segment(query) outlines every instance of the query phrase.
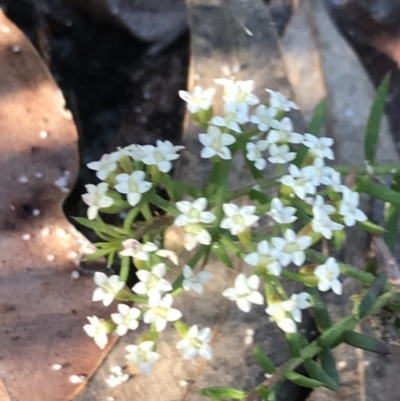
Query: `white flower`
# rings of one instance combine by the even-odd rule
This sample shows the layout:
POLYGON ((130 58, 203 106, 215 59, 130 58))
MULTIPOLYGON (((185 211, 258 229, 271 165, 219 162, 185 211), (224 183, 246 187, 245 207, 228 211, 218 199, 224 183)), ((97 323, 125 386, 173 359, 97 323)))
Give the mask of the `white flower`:
POLYGON ((297 236, 295 232, 289 229, 287 229, 284 234, 284 238, 277 237, 273 237, 272 240, 273 245, 280 251, 280 262, 283 266, 287 266, 292 262, 298 266, 300 266, 304 263, 305 259, 305 255, 304 250, 308 248, 312 243, 312 238, 308 236, 297 236))
POLYGON ((158 247, 152 242, 146 242, 144 245, 135 239, 126 239, 122 243, 124 250, 120 252, 120 256, 130 256, 137 259, 145 261, 149 261, 149 253, 157 251, 158 247))
POLYGON ((168 321, 176 321, 182 317, 182 313, 178 310, 171 307, 173 302, 173 298, 171 294, 166 294, 162 299, 160 293, 152 293, 148 301, 148 309, 145 313, 142 320, 146 323, 155 323, 156 332, 160 332, 164 330, 168 321))
POLYGON ((88 211, 88 219, 93 220, 97 217, 99 209, 103 208, 107 208, 113 205, 114 201, 111 197, 107 196, 106 193, 108 189, 108 184, 103 182, 97 185, 89 184, 85 185, 85 189, 89 192, 82 195, 83 202, 89 206, 88 211))
POLYGON ((146 341, 138 345, 129 345, 124 348, 128 353, 125 357, 128 361, 138 366, 142 373, 148 376, 152 373, 152 364, 158 360, 160 356, 158 353, 153 351, 155 346, 154 342, 150 341, 146 341))
POLYGON ((331 148, 334 142, 332 138, 324 137, 318 137, 308 133, 305 133, 304 136, 303 144, 310 149, 309 152, 319 158, 326 158, 334 161, 334 156, 333 152, 331 148))
POLYGON ((222 133, 218 127, 208 126, 207 133, 199 133, 199 141, 204 147, 201 152, 201 158, 209 158, 213 157, 217 155, 223 159, 228 160, 232 158, 231 152, 228 146, 236 142, 235 137, 231 135, 226 133, 222 133))
POLYGON ((157 146, 155 147, 152 145, 146 145, 142 146, 142 149, 145 154, 142 160, 144 164, 149 165, 156 165, 158 169, 162 172, 166 173, 170 171, 172 167, 171 161, 175 160, 179 158, 179 154, 176 153, 180 150, 185 148, 182 146, 175 146, 169 141, 163 141, 157 140, 157 146))
POLYGON ((187 108, 193 115, 201 110, 208 110, 212 105, 212 100, 215 93, 215 88, 211 88, 204 90, 199 86, 195 86, 192 92, 189 92, 181 90, 178 92, 181 99, 187 103, 187 108))
POLYGON ((308 301, 309 297, 309 293, 304 292, 297 294, 293 294, 290 299, 282 302, 281 304, 284 310, 290 313, 295 321, 301 323, 302 317, 301 310, 305 309, 311 306, 310 302, 308 301))
POLYGON ((267 163, 261 152, 265 151, 268 147, 268 142, 265 140, 260 140, 255 143, 247 142, 246 147, 247 152, 246 156, 248 160, 253 161, 255 166, 258 170, 262 170, 266 167, 267 163))
POLYGON ((310 178, 314 186, 318 186, 322 184, 327 185, 331 183, 332 168, 325 166, 323 159, 319 158, 315 158, 312 165, 303 167, 302 171, 310 178))
POLYGON ((113 275, 109 277, 103 273, 99 272, 95 272, 94 277, 94 281, 98 288, 96 288, 93 294, 92 299, 94 302, 103 300, 103 306, 109 306, 112 302, 117 294, 125 287, 125 283, 119 279, 119 276, 113 275))
POLYGON ((183 269, 183 273, 184 279, 182 283, 184 290, 188 291, 192 289, 199 294, 203 294, 203 283, 207 282, 212 278, 212 274, 206 271, 201 271, 197 274, 194 273, 192 269, 189 265, 184 265, 183 269))
POLYGON ((110 173, 115 171, 117 168, 117 162, 119 158, 119 152, 114 152, 110 154, 105 154, 101 157, 100 161, 96 161, 88 163, 87 166, 90 169, 97 171, 96 175, 100 180, 104 180, 108 177, 110 173))
POLYGON ((296 153, 294 152, 290 152, 289 146, 287 144, 279 146, 275 144, 272 144, 269 149, 270 157, 268 157, 268 159, 271 163, 278 164, 284 164, 289 162, 295 159, 296 157, 296 153))
POLYGON ((132 144, 123 148, 119 148, 119 151, 120 157, 125 156, 131 157, 133 160, 137 161, 141 161, 145 156, 145 152, 142 147, 141 145, 133 144, 132 144))
POLYGON ((252 226, 258 221, 260 217, 255 215, 256 207, 254 206, 244 206, 240 208, 237 205, 229 203, 223 205, 223 209, 226 216, 221 223, 221 228, 230 230, 232 235, 237 235, 241 233, 247 229, 247 228, 252 226))
POLYGON ((313 214, 312 227, 315 232, 320 233, 327 239, 332 239, 332 232, 343 229, 344 225, 332 221, 329 215, 335 212, 335 208, 331 205, 324 203, 324 199, 321 195, 317 195, 314 202, 313 207, 313 214))
POLYGON ((134 330, 138 327, 139 323, 137 319, 138 319, 141 313, 139 309, 135 308, 131 308, 127 305, 123 304, 118 304, 118 309, 119 313, 115 313, 111 314, 111 318, 117 325, 116 333, 120 336, 124 335, 130 330, 134 330))
POLYGON ((346 186, 342 184, 341 179, 341 174, 332 168, 331 167, 330 174, 330 181, 328 185, 330 185, 330 186, 335 192, 340 193, 347 188, 346 186))
POLYGON ((257 252, 250 253, 245 256, 244 261, 250 265, 260 267, 267 269, 269 273, 278 276, 281 274, 282 268, 279 262, 280 252, 276 249, 270 246, 266 240, 264 240, 257 244, 257 252))
POLYGON ((225 87, 223 99, 228 102, 231 102, 237 105, 244 105, 242 104, 251 105, 255 105, 259 103, 258 97, 251 93, 253 92, 255 84, 254 81, 250 80, 244 81, 235 81, 228 79, 221 78, 213 80, 218 84, 220 84, 225 87))
POLYGON ((144 181, 145 177, 145 173, 142 171, 135 171, 129 175, 124 173, 116 176, 116 181, 118 182, 115 186, 115 190, 123 194, 127 194, 127 198, 128 202, 131 206, 135 206, 141 201, 142 194, 150 190, 152 186, 152 182, 144 181))
POLYGON ((358 209, 359 201, 359 193, 354 192, 347 188, 343 188, 342 192, 343 194, 343 198, 341 202, 340 201, 339 213, 343 216, 345 225, 350 227, 355 225, 357 221, 367 221, 367 217, 364 212, 360 209, 358 209))
POLYGON ((277 302, 269 304, 266 309, 266 313, 270 315, 277 324, 279 328, 283 331, 287 333, 293 333, 297 331, 297 326, 293 319, 289 317, 287 312, 283 306, 283 302, 277 302))
POLYGON ((247 278, 244 274, 239 274, 235 280, 235 286, 224 290, 222 295, 233 301, 235 301, 239 309, 245 312, 250 312, 252 307, 252 303, 262 305, 264 301, 262 294, 258 290, 260 283, 260 279, 257 275, 253 275, 247 278))
POLYGON ((297 105, 292 101, 288 100, 288 98, 281 93, 279 92, 266 89, 267 93, 268 91, 270 95, 270 105, 275 108, 280 110, 289 111, 291 110, 289 109, 299 109, 297 105))
POLYGON ((255 115, 250 116, 250 121, 255 124, 257 124, 257 128, 262 132, 269 130, 273 122, 276 121, 275 118, 277 114, 278 110, 272 107, 268 107, 262 104, 259 104, 255 110, 255 115))
POLYGON ((179 262, 178 257, 176 253, 172 251, 163 249, 161 249, 155 252, 158 256, 169 259, 170 261, 176 265, 178 265, 179 262))
POLYGON ((211 123, 219 127, 225 127, 229 129, 238 133, 241 133, 242 131, 239 125, 248 122, 247 108, 245 104, 239 105, 235 105, 235 103, 227 102, 224 106, 225 113, 224 117, 219 116, 215 116, 211 119, 211 123))
POLYGON ((317 266, 314 272, 315 276, 319 277, 318 289, 321 291, 327 291, 331 288, 336 294, 341 295, 342 293, 342 285, 338 278, 339 278, 340 274, 340 270, 339 266, 335 260, 336 259, 332 258, 328 258, 324 264, 317 266))
POLYGON ((293 132, 293 124, 290 118, 285 117, 281 120, 276 120, 271 124, 272 128, 269 132, 267 136, 267 141, 271 144, 285 144, 289 143, 300 144, 303 140, 303 135, 293 132))
POLYGON ((143 269, 137 270, 136 275, 140 281, 133 286, 132 291, 138 294, 152 296, 153 293, 167 292, 172 290, 172 286, 167 280, 163 278, 166 272, 166 266, 164 263, 160 263, 153 266, 151 272, 147 270, 143 269))
POLYGON ((90 324, 86 324, 83 328, 89 337, 93 337, 96 344, 102 349, 104 349, 108 342, 107 335, 109 331, 107 326, 105 325, 105 321, 95 316, 87 317, 88 321, 89 319, 90 324))
POLYGON ((206 245, 210 244, 212 239, 211 236, 203 225, 212 223, 216 217, 211 212, 205 211, 207 204, 207 198, 199 198, 192 202, 186 201, 181 201, 176 203, 176 206, 182 214, 177 216, 174 222, 177 225, 183 227, 185 234, 184 246, 188 250, 192 250, 199 243, 206 245))
POLYGON ((294 214, 296 213, 296 209, 292 207, 285 207, 282 201, 278 198, 274 198, 271 202, 271 208, 268 214, 269 214, 274 221, 280 224, 288 224, 292 223, 298 219, 294 214))
POLYGON ((285 185, 291 187, 296 195, 301 199, 305 199, 307 194, 316 194, 316 189, 314 184, 313 184, 308 172, 303 169, 301 170, 293 164, 289 166, 289 175, 284 175, 286 176, 281 177, 280 182, 285 185))
POLYGON ((212 360, 212 349, 208 343, 210 342, 212 335, 211 328, 206 328, 199 330, 197 325, 192 325, 189 329, 184 339, 180 340, 176 346, 177 349, 183 350, 183 355, 185 360, 190 360, 194 358, 198 355, 207 360, 212 360))

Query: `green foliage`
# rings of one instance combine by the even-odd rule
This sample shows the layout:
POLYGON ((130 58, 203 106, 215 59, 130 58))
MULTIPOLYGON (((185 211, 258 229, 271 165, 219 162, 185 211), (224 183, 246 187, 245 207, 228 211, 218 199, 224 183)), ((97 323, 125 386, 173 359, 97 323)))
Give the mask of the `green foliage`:
POLYGON ((375 163, 375 158, 379 135, 381 121, 384 111, 385 104, 390 82, 390 74, 387 74, 379 86, 372 106, 370 112, 367 124, 366 133, 364 143, 364 151, 365 159, 371 164, 375 163))
MULTIPOLYGON (((397 245, 399 241, 399 236, 398 232, 400 219, 400 206, 395 204, 391 204, 384 210, 384 227, 386 231, 384 235, 384 239, 388 247, 393 254, 396 249, 397 245)), ((392 177, 391 189, 397 192, 400 198, 400 174, 397 174, 392 177)))
POLYGON ((321 381, 316 380, 305 376, 293 371, 290 371, 285 374, 286 378, 292 382, 303 387, 315 389, 324 385, 321 381))
POLYGON ((315 361, 311 359, 308 359, 304 361, 304 366, 307 372, 310 376, 311 378, 323 383, 324 386, 333 391, 338 391, 339 387, 339 382, 332 379, 315 361))
POLYGON ((199 390, 200 395, 208 397, 214 401, 231 400, 241 400, 247 395, 245 391, 238 389, 230 387, 221 387, 210 387, 199 390))
POLYGON ((385 354, 390 354, 390 351, 386 345, 382 343, 377 340, 358 332, 350 331, 346 331, 342 337, 342 341, 349 345, 368 351, 376 353, 385 354))
POLYGON ((370 176, 359 177, 356 181, 355 190, 366 193, 376 199, 380 199, 381 200, 395 205, 400 207, 400 198, 399 193, 393 190, 373 181, 370 176))
POLYGON ((320 353, 319 356, 321 363, 323 369, 326 373, 333 381, 337 386, 339 388, 340 384, 339 375, 337 370, 336 365, 335 359, 331 350, 331 349, 327 348, 323 348, 320 353))
POLYGON ((364 318, 370 311, 376 300, 380 294, 387 280, 386 274, 380 274, 372 284, 364 296, 360 303, 358 307, 357 316, 359 318, 364 318))
POLYGON ((275 366, 273 363, 263 350, 262 350, 260 346, 256 345, 254 348, 254 353, 257 360, 260 365, 264 370, 266 373, 270 374, 274 374, 276 370, 275 366))
POLYGON ((328 311, 323 301, 319 292, 316 288, 308 288, 308 292, 310 295, 310 302, 312 306, 314 314, 315 319, 318 326, 321 330, 326 330, 332 326, 332 322, 328 311))
POLYGON ((223 244, 219 242, 218 243, 214 243, 212 246, 212 250, 219 260, 225 265, 230 268, 234 267, 233 266, 231 259, 228 254, 223 244))

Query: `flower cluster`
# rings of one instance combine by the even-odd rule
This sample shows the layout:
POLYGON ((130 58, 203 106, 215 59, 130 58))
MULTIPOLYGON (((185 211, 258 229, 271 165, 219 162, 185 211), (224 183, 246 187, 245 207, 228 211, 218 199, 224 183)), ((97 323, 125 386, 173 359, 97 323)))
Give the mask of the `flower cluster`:
POLYGON ((312 305, 312 297, 308 292, 287 295, 281 280, 291 278, 324 291, 331 290, 340 296, 342 290, 340 265, 333 257, 320 264, 306 264, 308 248, 321 239, 341 238, 338 232, 368 219, 359 207, 359 194, 342 185, 340 174, 327 164, 334 159, 332 139, 297 133, 287 112, 299 107, 281 93, 267 89, 268 99, 264 104, 254 93, 254 81, 236 81, 228 79, 216 79, 215 83, 223 86, 224 109, 222 115, 214 115, 212 101, 216 90, 197 87, 191 92, 179 91, 194 120, 201 124, 205 132, 199 134, 202 158, 210 159, 213 164, 210 182, 205 189, 176 182, 168 175, 183 146, 174 146, 170 141, 157 141, 156 145, 130 145, 88 164, 102 182, 97 185, 88 184, 83 199, 88 206, 86 225, 93 228, 105 242, 99 243, 98 256, 107 256, 110 262, 116 254, 122 260, 120 275, 95 272, 94 281, 97 286, 93 293, 93 301, 109 306, 115 300, 122 301, 108 320, 92 316, 83 328, 99 347, 105 348, 110 333, 122 336, 144 324, 151 325, 136 345, 128 345, 126 359, 137 365, 144 374, 151 374, 153 364, 161 357, 157 352, 158 335, 172 322, 182 339, 176 345, 186 360, 199 356, 205 359, 212 359, 212 329, 183 323, 183 315, 173 302, 184 290, 203 295, 205 285, 211 278, 211 274, 203 269, 196 271, 196 266, 207 261, 212 253, 227 265, 232 266, 230 258, 234 255, 243 259, 251 268, 250 274, 238 273, 231 287, 225 289, 221 295, 236 303, 239 309, 247 313, 260 305, 281 330, 293 334, 302 320, 302 311, 312 305), (238 151, 244 153, 256 181, 268 163, 276 164, 281 175, 272 183, 277 189, 274 197, 264 190, 261 180, 244 191, 230 191, 226 188, 229 172, 225 169, 238 151), (164 232, 172 222, 182 231, 182 249, 175 252, 164 248, 164 232), (126 216, 122 228, 106 224, 99 213, 119 213, 126 216), (264 213, 271 217, 272 235, 254 231, 264 213), (129 289, 126 284, 130 265, 135 265, 135 284, 129 289), (234 200, 244 194, 250 195, 253 203, 240 206, 234 200), (195 251, 189 260, 178 264, 184 250, 195 251), (182 265, 174 281, 169 280, 168 271, 175 270, 182 265), (160 196, 160 188, 168 193, 168 201, 160 196), (128 301, 137 302, 133 307, 128 301), (300 221, 303 227, 297 231, 300 221))

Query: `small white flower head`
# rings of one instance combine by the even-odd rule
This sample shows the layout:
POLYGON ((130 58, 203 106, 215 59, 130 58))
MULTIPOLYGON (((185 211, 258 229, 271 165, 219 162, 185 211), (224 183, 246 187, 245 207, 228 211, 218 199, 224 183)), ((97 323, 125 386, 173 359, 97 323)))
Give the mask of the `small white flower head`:
POLYGON ((245 256, 244 261, 250 265, 264 268, 270 273, 278 277, 281 274, 282 268, 279 262, 280 253, 277 249, 270 246, 266 240, 264 240, 257 244, 257 252, 250 253, 245 256))
POLYGON ((302 171, 310 178, 314 186, 318 186, 322 184, 329 185, 332 181, 331 177, 333 168, 326 166, 322 158, 315 158, 312 165, 303 167, 302 171))
POLYGON ((268 107, 260 103, 255 110, 255 115, 250 116, 250 121, 255 124, 256 124, 258 129, 262 132, 268 131, 274 122, 277 114, 278 110, 272 107, 268 107))
POLYGON ((323 234, 321 235, 327 239, 331 239, 334 231, 340 230, 344 228, 344 226, 331 220, 329 215, 335 212, 335 208, 331 205, 324 203, 324 199, 321 195, 317 195, 314 202, 313 207, 313 214, 312 227, 315 232, 323 234))
POLYGON ((243 81, 235 81, 228 79, 221 78, 213 80, 218 84, 223 85, 225 89, 223 98, 226 102, 230 102, 239 105, 255 105, 259 103, 259 98, 252 93, 255 86, 255 82, 251 80, 243 81))
POLYGON ((104 320, 99 318, 95 316, 87 317, 90 324, 86 324, 83 328, 86 333, 90 337, 94 338, 95 343, 100 347, 98 348, 104 349, 108 342, 107 333, 108 335, 109 330, 104 320))
POLYGON ((225 115, 224 117, 219 116, 215 116, 211 119, 211 123, 219 127, 224 127, 235 132, 239 133, 243 132, 242 131, 239 124, 243 124, 248 122, 247 105, 245 104, 239 105, 235 105, 235 103, 227 102, 224 107, 225 115))
POLYGON ((271 208, 269 214, 274 221, 280 224, 288 224, 292 223, 297 220, 297 217, 295 216, 296 210, 294 207, 288 207, 284 206, 283 202, 278 198, 274 198, 271 202, 271 208))
POLYGON ((94 282, 99 287, 95 289, 91 300, 95 302, 99 301, 103 301, 103 306, 109 306, 112 302, 117 294, 125 287, 125 283, 119 279, 119 276, 113 275, 109 277, 101 272, 95 272, 94 277, 94 282))
POLYGON ((232 235, 237 235, 243 232, 248 228, 252 226, 258 221, 260 217, 254 214, 256 210, 256 206, 244 206, 239 208, 238 206, 234 204, 229 203, 223 205, 223 209, 226 217, 225 216, 221 223, 221 228, 228 229, 232 235))
POLYGON ((312 181, 311 177, 307 171, 301 170, 292 163, 289 167, 289 175, 284 175, 286 176, 281 177, 280 182, 283 184, 292 188, 294 192, 299 198, 304 200, 308 193, 312 195, 316 193, 316 188, 312 181))
POLYGON ((300 134, 293 132, 293 124, 290 118, 285 117, 280 120, 275 120, 272 124, 272 128, 268 134, 267 139, 270 144, 285 144, 289 143, 298 144, 302 143, 304 137, 300 134))
POLYGON ((335 259, 331 257, 332 258, 328 258, 324 264, 317 266, 314 272, 315 276, 317 276, 319 280, 318 287, 319 291, 327 291, 331 289, 337 294, 340 295, 342 294, 342 285, 339 279, 340 273, 340 269, 338 264, 335 259))
POLYGON ((305 259, 305 255, 304 250, 308 248, 312 243, 312 238, 308 236, 297 236, 295 232, 289 229, 287 229, 284 234, 284 238, 277 237, 273 237, 272 240, 273 245, 280 251, 280 263, 284 266, 288 266, 292 262, 298 266, 300 266, 304 263, 305 259))
POLYGON ((213 355, 212 350, 209 344, 212 336, 211 328, 206 328, 199 330, 197 325, 192 325, 189 329, 184 339, 180 340, 177 344, 176 348, 183 350, 183 356, 185 360, 189 360, 193 359, 198 355, 207 360, 211 360, 213 355))
POLYGON ((356 220, 361 222, 369 220, 368 219, 364 212, 360 209, 358 209, 359 203, 359 193, 352 191, 348 188, 343 188, 342 192, 343 194, 343 198, 341 202, 340 201, 339 213, 343 216, 345 225, 349 227, 356 225, 356 220))
POLYGON ((167 280, 163 278, 166 272, 166 266, 163 262, 158 264, 154 265, 150 271, 143 269, 137 270, 136 275, 140 281, 133 286, 132 291, 138 294, 143 295, 147 295, 151 297, 153 293, 158 293, 170 291, 172 290, 172 286, 167 280))
POLYGON ((293 294, 290 299, 282 302, 281 304, 284 310, 290 313, 296 322, 301 323, 302 319, 302 315, 301 310, 305 309, 310 307, 311 305, 309 301, 309 293, 304 292, 297 294, 293 294))
POLYGON ((178 92, 181 99, 187 103, 187 108, 193 115, 201 110, 207 110, 211 108, 212 104, 212 100, 215 93, 215 88, 211 88, 204 90, 199 86, 195 86, 192 92, 189 92, 181 90, 178 92))
POLYGON ((185 234, 184 246, 188 250, 193 250, 198 243, 206 245, 210 244, 212 239, 211 236, 204 227, 207 224, 211 224, 215 219, 214 214, 205 210, 207 206, 207 198, 199 198, 192 202, 186 201, 181 201, 176 203, 176 206, 182 214, 177 216, 174 222, 177 225, 183 227, 185 234))
POLYGON ((96 161, 88 163, 87 166, 88 168, 96 171, 96 175, 100 180, 104 180, 108 177, 110 173, 114 172, 117 168, 117 162, 119 158, 119 152, 114 152, 110 154, 105 154, 101 157, 100 161, 96 161))
POLYGON ((247 154, 246 155, 247 159, 254 162, 254 166, 259 170, 263 170, 266 167, 267 163, 265 159, 262 155, 262 152, 266 150, 268 147, 268 142, 265 140, 260 140, 255 143, 248 142, 246 145, 247 154))
POLYGON ((172 169, 172 165, 171 161, 175 160, 179 158, 179 154, 176 153, 180 150, 185 148, 183 146, 175 146, 169 141, 163 141, 157 140, 157 146, 150 145, 146 145, 142 146, 142 151, 144 152, 144 156, 142 159, 143 163, 147 165, 156 165, 159 170, 164 173, 168 173, 172 169))
POLYGON ((252 275, 247 278, 244 274, 240 274, 236 277, 234 285, 236 286, 223 290, 223 296, 227 297, 229 300, 236 301, 238 308, 244 312, 250 312, 253 303, 255 304, 262 305, 264 301, 264 297, 262 295, 258 290, 260 285, 260 278, 256 275, 252 275))
POLYGON ((218 127, 213 126, 209 126, 206 133, 199 133, 199 141, 204 147, 201 152, 201 158, 210 158, 216 156, 216 155, 220 157, 225 160, 228 160, 232 158, 231 152, 228 146, 229 146, 236 142, 236 138, 231 135, 226 133, 222 133, 218 127))
POLYGON ((124 335, 130 330, 135 330, 139 325, 138 319, 141 313, 139 309, 135 308, 131 308, 127 305, 123 304, 118 304, 118 312, 120 313, 115 313, 111 314, 111 318, 117 325, 116 333, 120 336, 124 335))
POLYGON ((330 170, 330 181, 328 185, 332 188, 335 192, 340 193, 347 188, 346 186, 342 184, 341 175, 341 174, 332 168, 330 170))
POLYGON ((144 245, 135 239, 126 239, 122 243, 124 250, 120 252, 120 256, 130 256, 137 259, 144 261, 149 261, 149 253, 157 251, 158 247, 152 242, 146 242, 144 245))
POLYGON ((141 145, 133 144, 132 144, 123 148, 119 148, 119 151, 120 157, 125 156, 131 157, 133 160, 137 161, 141 161, 145 156, 145 152, 142 147, 141 145))
POLYGON ((284 164, 294 160, 296 157, 296 153, 294 152, 290 152, 290 149, 288 145, 283 145, 279 146, 275 144, 272 144, 269 148, 270 157, 268 157, 268 159, 271 163, 278 164, 284 164))
POLYGON ((97 217, 99 209, 109 207, 113 205, 114 201, 111 197, 107 196, 106 193, 108 190, 108 184, 103 182, 97 185, 89 184, 85 185, 85 187, 88 192, 82 195, 83 202, 89 206, 88 211, 88 219, 93 220, 97 217))
POLYGON ((131 206, 136 206, 140 201, 143 193, 147 192, 152 188, 152 183, 144 180, 145 178, 145 173, 142 171, 135 171, 129 175, 124 173, 116 176, 117 183, 115 186, 115 190, 122 194, 127 194, 127 198, 128 202, 131 206))
POLYGON ((161 249, 157 251, 156 250, 155 254, 163 258, 166 258, 170 260, 173 264, 177 265, 179 264, 179 260, 177 254, 174 252, 169 250, 163 249, 161 249))
POLYGON ((154 342, 150 341, 146 341, 137 345, 129 345, 124 348, 128 353, 125 357, 128 361, 138 366, 142 373, 148 376, 152 373, 152 367, 153 363, 159 359, 160 355, 156 352, 153 351, 155 347, 154 342))
POLYGON ((212 278, 212 274, 206 271, 201 271, 195 275, 192 268, 188 265, 184 265, 183 270, 183 274, 184 278, 182 283, 183 287, 186 291, 193 290, 199 294, 203 294, 203 284, 208 281, 212 278))
POLYGON ((166 294, 162 299, 160 293, 152 293, 148 301, 148 309, 145 313, 143 317, 143 321, 148 324, 151 323, 155 323, 156 331, 160 332, 164 330, 168 321, 176 321, 182 317, 182 313, 178 310, 171 307, 173 302, 173 298, 171 294, 166 294))
POLYGON ((294 333, 298 330, 296 324, 292 318, 288 316, 288 313, 283 306, 283 302, 276 302, 268 305, 266 309, 266 313, 271 316, 281 330, 287 333, 294 333))
POLYGON ((286 96, 279 92, 266 89, 266 90, 270 95, 270 105, 278 110, 289 111, 292 109, 294 109, 298 110, 299 108, 294 102, 289 100, 286 96))
POLYGON ((319 137, 305 132, 304 137, 303 144, 310 149, 309 152, 315 156, 322 159, 326 158, 334 161, 334 156, 333 152, 331 148, 334 142, 332 138, 324 137, 319 137))

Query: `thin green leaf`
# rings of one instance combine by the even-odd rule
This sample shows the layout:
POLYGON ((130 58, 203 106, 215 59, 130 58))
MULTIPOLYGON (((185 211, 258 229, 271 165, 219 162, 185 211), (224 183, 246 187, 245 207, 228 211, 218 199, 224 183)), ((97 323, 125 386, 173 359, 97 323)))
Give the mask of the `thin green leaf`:
MULTIPOLYGON (((322 99, 318 104, 316 108, 312 119, 308 127, 308 133, 313 134, 311 135, 319 136, 323 127, 325 123, 327 112, 327 99, 322 99)), ((293 163, 300 168, 308 152, 309 148, 304 145, 300 145, 298 149, 296 158, 293 163)))
POLYGON ((219 260, 226 266, 230 268, 234 267, 233 266, 232 262, 222 243, 218 242, 219 243, 214 243, 212 246, 212 250, 219 260))
POLYGON ((84 260, 89 261, 99 259, 99 258, 109 254, 111 251, 112 253, 112 249, 99 249, 93 253, 85 256, 84 260))
POLYGON ((372 196, 373 197, 395 205, 400 206, 400 197, 398 192, 388 188, 382 185, 375 182, 368 176, 362 176, 364 177, 359 177, 356 181, 355 189, 360 192, 363 192, 372 196))
POLYGON ((260 205, 269 205, 272 199, 273 199, 272 196, 266 194, 256 190, 253 189, 249 191, 249 198, 260 205))
POLYGON ((323 386, 323 383, 319 381, 305 376, 293 371, 290 371, 285 374, 286 378, 292 382, 303 387, 310 388, 317 388, 323 386))
POLYGON ((204 195, 204 189, 200 188, 195 185, 190 184, 179 181, 175 181, 175 184, 178 191, 181 195, 188 195, 196 199, 196 198, 203 197, 204 195))
POLYGON ((381 121, 384 111, 385 104, 390 82, 390 74, 387 74, 379 86, 375 96, 373 104, 371 108, 367 124, 366 133, 364 143, 364 152, 365 158, 370 164, 374 164, 379 135, 381 121))
POLYGON ((267 374, 274 374, 276 369, 274 364, 273 363, 263 350, 262 350, 260 346, 256 345, 254 348, 254 354, 258 362, 267 374))
POLYGON ((224 398, 236 400, 240 400, 244 398, 247 394, 246 392, 242 390, 229 387, 221 387, 218 386, 214 387, 210 387, 199 390, 200 395, 211 397, 224 398))
MULTIPOLYGON (((386 233, 384 235, 384 239, 391 252, 394 253, 396 249, 397 245, 399 241, 399 232, 400 212, 400 208, 398 205, 390 204, 389 207, 385 208, 384 217, 384 228, 386 229, 386 233)), ((391 189, 397 192, 400 198, 400 175, 397 174, 393 176, 391 184, 391 189)))
POLYGON ((390 354, 390 350, 386 345, 382 343, 377 340, 363 334, 348 330, 344 333, 342 337, 342 341, 352 346, 368 351, 376 353, 385 354, 390 354))
POLYGON ((383 234, 386 232, 385 228, 371 222, 372 221, 367 221, 363 222, 357 221, 356 224, 359 227, 363 229, 363 230, 373 234, 383 234))
POLYGON ((287 343, 291 357, 300 357, 301 353, 301 350, 308 345, 308 343, 304 336, 298 331, 294 333, 287 333, 286 336, 287 343))
POLYGON ((367 316, 373 305, 380 294, 385 284, 386 284, 387 278, 386 274, 382 273, 373 282, 361 301, 358 308, 357 315, 361 319, 367 316))
POLYGON ((333 243, 336 250, 340 250, 341 249, 343 244, 346 239, 346 231, 344 230, 337 230, 333 231, 333 243))
POLYGON ((314 314, 315 319, 318 326, 321 330, 326 330, 332 326, 332 322, 328 311, 320 295, 320 292, 315 288, 310 287, 306 289, 310 295, 310 301, 314 314))
POLYGON ((312 378, 323 383, 325 387, 333 391, 338 391, 339 389, 339 384, 337 383, 331 378, 328 375, 314 360, 310 359, 306 359, 304 362, 304 366, 307 372, 310 376, 312 378))
POLYGON ((319 355, 321 362, 322 367, 323 369, 326 373, 336 384, 339 389, 340 385, 340 381, 338 371, 337 371, 335 359, 332 352, 330 348, 326 348, 322 349, 319 355))

